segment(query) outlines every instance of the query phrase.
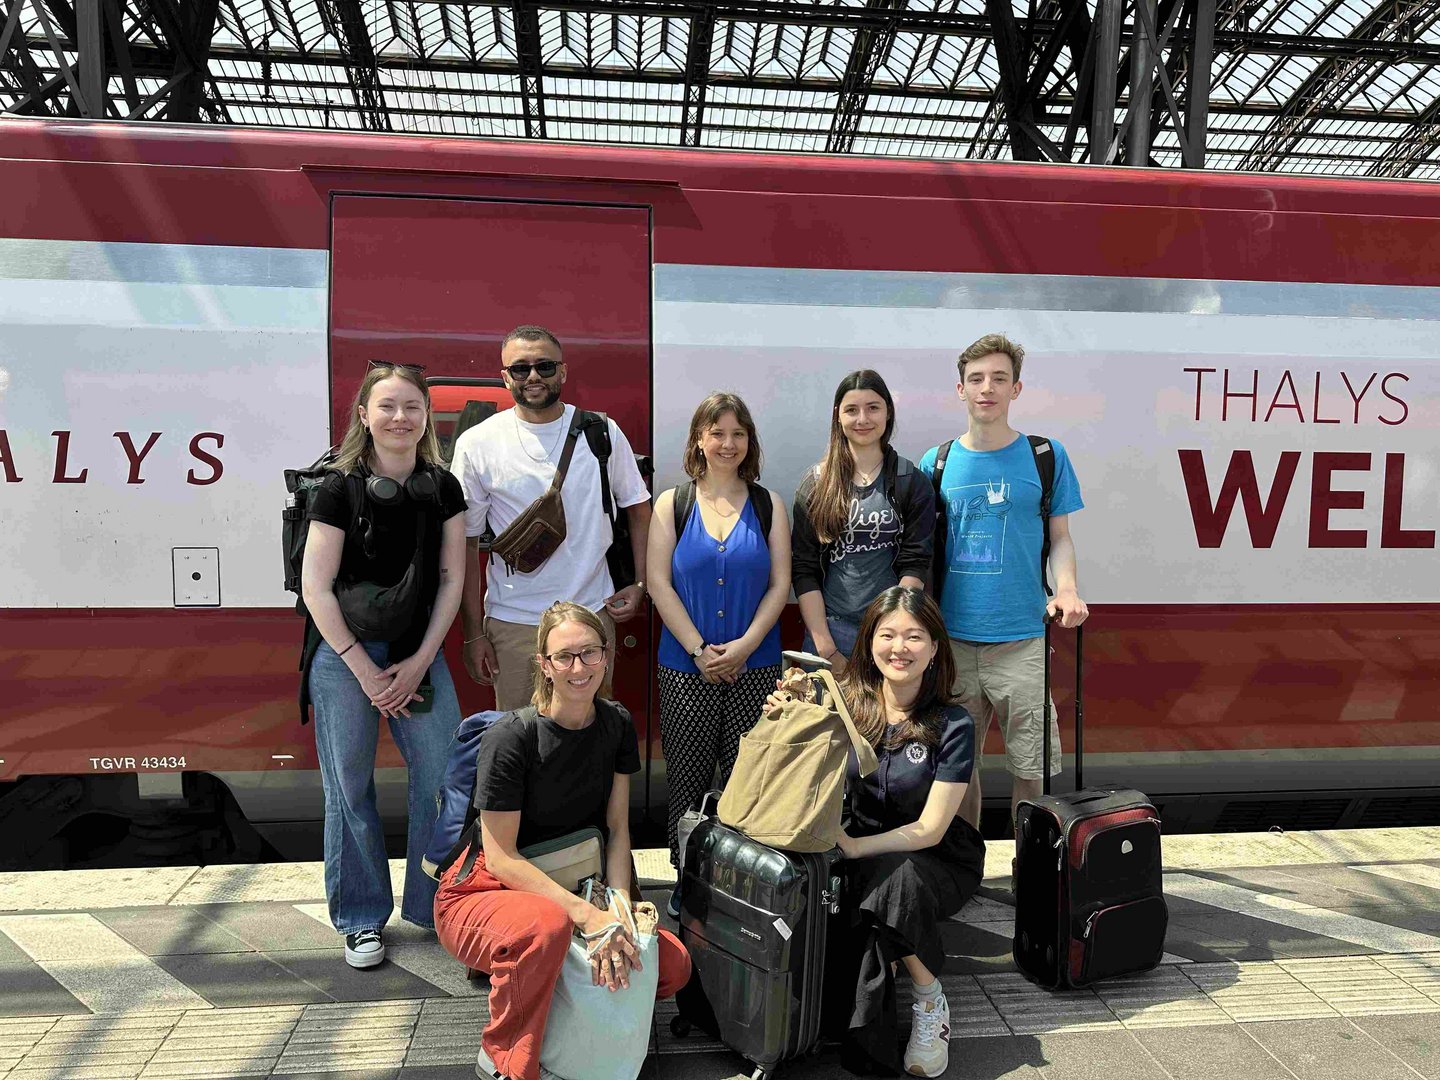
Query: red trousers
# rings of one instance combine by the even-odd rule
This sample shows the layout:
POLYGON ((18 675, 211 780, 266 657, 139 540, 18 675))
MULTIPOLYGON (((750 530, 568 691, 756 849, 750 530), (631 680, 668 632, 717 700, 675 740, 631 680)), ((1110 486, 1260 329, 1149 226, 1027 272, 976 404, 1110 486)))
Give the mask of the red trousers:
MULTIPOLYGON (((436 931, 441 944, 466 966, 484 971, 490 976, 490 1021, 481 1034, 482 1046, 501 1073, 516 1080, 539 1080, 539 1058, 554 989, 571 941, 573 925, 563 907, 548 898, 509 889, 488 872, 482 852, 464 883, 454 882, 463 857, 443 874, 435 902, 436 931)), ((673 933, 658 930, 658 999, 672 996, 689 980, 692 965, 688 953, 673 933)))

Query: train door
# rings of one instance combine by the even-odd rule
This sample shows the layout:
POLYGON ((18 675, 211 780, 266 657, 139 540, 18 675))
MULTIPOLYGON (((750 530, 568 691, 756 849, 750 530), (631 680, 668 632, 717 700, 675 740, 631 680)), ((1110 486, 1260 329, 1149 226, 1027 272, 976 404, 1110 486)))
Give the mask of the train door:
MULTIPOLYGON (((330 359, 332 438, 339 440, 349 422, 349 408, 370 358, 422 364, 431 383, 442 438, 511 402, 499 379, 499 341, 508 330, 523 323, 546 326, 562 341, 567 365, 566 401, 611 414, 628 436, 637 455, 651 453, 650 283, 650 225, 648 208, 410 196, 335 195, 331 203, 330 359)), ((621 627, 615 686, 617 696, 632 710, 644 738, 659 725, 649 724, 653 653, 649 620, 635 619, 621 627)), ((445 650, 464 713, 493 706, 493 695, 464 674, 457 620, 445 650)), ((398 755, 389 747, 387 764, 398 764, 398 755)))

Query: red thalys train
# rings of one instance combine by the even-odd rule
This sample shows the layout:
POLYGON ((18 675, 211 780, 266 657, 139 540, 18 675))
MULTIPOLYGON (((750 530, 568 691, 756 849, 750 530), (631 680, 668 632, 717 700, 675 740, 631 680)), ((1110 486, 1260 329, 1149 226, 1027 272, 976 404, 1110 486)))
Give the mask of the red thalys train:
MULTIPOLYGON (((1029 350, 1015 425, 1062 440, 1074 460, 1087 508, 1073 517, 1082 591, 1093 611, 1086 653, 1087 781, 1134 783, 1161 802, 1170 828, 1393 823, 1440 810, 1433 777, 1440 758, 1440 586, 1434 541, 1440 521, 1440 188, 1424 184, 1135 170, 813 157, 243 129, 10 120, 0 124, 0 677, 0 829, 10 866, 254 853, 257 831, 284 852, 293 826, 320 817, 314 744, 296 709, 299 623, 283 590, 278 541, 284 468, 307 464, 338 435, 367 358, 381 355, 427 365, 447 435, 470 401, 497 404, 498 337, 521 321, 549 325, 566 345, 569 399, 609 412, 654 464, 656 490, 675 482, 688 415, 709 389, 737 390, 754 409, 765 454, 764 482, 787 495, 823 449, 834 383, 853 367, 877 367, 896 391, 899 450, 914 458, 964 425, 954 394, 956 352, 982 333, 1003 329, 1029 350)), ((652 685, 654 627, 630 623, 622 636, 617 693, 634 710, 648 756, 639 812, 651 817, 665 790, 652 685)), ((464 678, 454 637, 448 651, 466 709, 484 707, 487 693, 464 678)), ((1070 642, 1060 640, 1056 694, 1068 717, 1070 642)), ((383 748, 382 796, 396 788, 399 757, 383 748)))

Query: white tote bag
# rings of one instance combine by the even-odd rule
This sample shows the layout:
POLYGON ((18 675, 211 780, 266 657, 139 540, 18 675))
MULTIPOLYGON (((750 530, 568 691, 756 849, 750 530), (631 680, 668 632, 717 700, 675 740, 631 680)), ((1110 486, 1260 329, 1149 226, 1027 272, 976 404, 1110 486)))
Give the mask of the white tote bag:
POLYGON ((612 992, 602 985, 592 985, 592 970, 585 941, 578 934, 573 936, 553 997, 540 1056, 541 1067, 561 1080, 635 1080, 643 1066, 651 1042, 653 1014, 658 983, 658 940, 655 933, 638 934, 627 894, 615 889, 609 896, 618 921, 633 937, 639 950, 642 971, 631 971, 629 987, 612 992))

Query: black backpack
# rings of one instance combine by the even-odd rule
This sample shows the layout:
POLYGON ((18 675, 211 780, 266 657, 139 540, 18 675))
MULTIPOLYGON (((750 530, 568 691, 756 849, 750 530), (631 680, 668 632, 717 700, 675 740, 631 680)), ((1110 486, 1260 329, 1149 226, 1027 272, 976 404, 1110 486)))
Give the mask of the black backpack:
MULTIPOLYGON (((1052 445, 1046 437, 1028 434, 1027 439, 1031 448, 1041 486, 1040 513, 1042 525, 1042 542, 1040 560, 1043 587, 1047 596, 1052 595, 1048 579, 1048 559, 1050 548, 1049 523, 1055 471, 1055 460, 1052 445)), ((949 440, 936 448, 936 459, 931 478, 936 501, 936 527, 932 573, 932 593, 938 600, 948 573, 946 546, 948 539, 948 519, 947 508, 941 492, 944 469, 954 440, 949 440)))
MULTIPOLYGON (((283 470, 287 494, 282 516, 282 554, 284 565, 284 588, 296 595, 296 614, 307 614, 303 603, 301 580, 304 553, 308 532, 307 512, 312 492, 334 471, 331 467, 338 454, 337 448, 331 447, 308 468, 283 470)), ((345 476, 352 513, 350 532, 355 531, 364 503, 364 482, 357 474, 351 473, 345 476)))
MULTIPOLYGON (((756 515, 768 546, 773 514, 773 502, 769 490, 751 481, 748 485, 750 503, 755 509, 756 515)), ((676 486, 674 501, 674 521, 677 543, 696 500, 696 483, 692 480, 676 486)))
POLYGON ((636 577, 628 514, 622 514, 614 503, 608 473, 608 463, 612 451, 607 414, 580 410, 580 423, 591 452, 598 462, 603 510, 612 527, 612 543, 606 553, 607 566, 616 591, 635 583, 636 577))

